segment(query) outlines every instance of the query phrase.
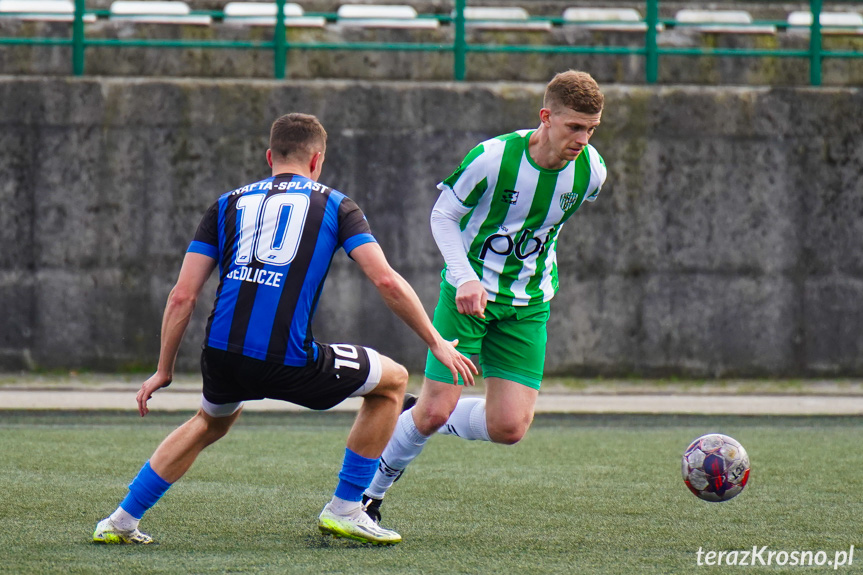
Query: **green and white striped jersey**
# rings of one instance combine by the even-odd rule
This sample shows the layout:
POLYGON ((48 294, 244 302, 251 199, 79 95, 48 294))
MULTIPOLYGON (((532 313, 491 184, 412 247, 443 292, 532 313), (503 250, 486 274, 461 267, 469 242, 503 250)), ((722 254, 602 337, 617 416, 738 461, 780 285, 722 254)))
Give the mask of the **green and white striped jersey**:
MULTIPOLYGON (((549 301, 558 290, 556 243, 562 224, 586 201, 595 200, 605 180, 607 171, 604 161, 592 145, 587 145, 575 160, 558 170, 544 169, 535 164, 528 152, 528 143, 533 130, 521 130, 482 142, 469 153, 455 172, 438 185, 439 189, 462 207, 460 225, 462 242, 470 264, 493 301, 517 306, 549 301)), ((445 278, 455 286, 455 281, 445 269, 445 278)))

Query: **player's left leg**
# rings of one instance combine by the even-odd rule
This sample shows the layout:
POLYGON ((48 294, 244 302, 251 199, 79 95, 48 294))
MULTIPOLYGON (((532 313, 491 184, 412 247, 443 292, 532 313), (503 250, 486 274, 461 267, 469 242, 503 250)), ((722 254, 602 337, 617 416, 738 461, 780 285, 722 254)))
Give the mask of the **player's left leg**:
POLYGON ((480 352, 480 360, 486 384, 486 398, 462 398, 439 433, 454 435, 470 440, 482 440, 505 444, 514 444, 521 440, 532 422, 536 400, 543 375, 547 337, 546 326, 550 309, 546 302, 527 306, 494 309, 497 319, 490 324, 480 352))
POLYGON ((523 438, 533 419, 535 405, 538 394, 538 390, 517 382, 497 377, 486 377, 486 398, 466 397, 461 398, 446 423, 438 432, 443 435, 452 435, 468 440, 480 440, 509 445, 515 444, 523 438))
POLYGON ((490 377, 485 379, 487 387, 485 409, 488 436, 492 442, 502 444, 511 445, 518 442, 523 438, 533 421, 535 406, 539 390, 516 382, 495 377, 490 377))
POLYGON ((120 544, 129 543, 150 544, 153 538, 137 529, 142 517, 191 466, 201 451, 225 435, 239 416, 241 409, 241 402, 225 406, 212 404, 202 398, 202 410, 166 437, 129 486, 129 492, 112 515, 99 522, 93 535, 93 541, 99 543, 120 544))
MULTIPOLYGON (((202 451, 207 447, 226 435, 232 426, 237 420, 242 410, 242 404, 230 404, 229 409, 234 410, 225 416, 216 411, 217 415, 212 415, 203 408, 198 411, 196 415, 169 435, 159 446, 150 459, 150 464, 154 471, 168 483, 173 483, 180 479, 188 470, 202 451)), ((223 406, 216 405, 209 408, 212 410, 223 406)))

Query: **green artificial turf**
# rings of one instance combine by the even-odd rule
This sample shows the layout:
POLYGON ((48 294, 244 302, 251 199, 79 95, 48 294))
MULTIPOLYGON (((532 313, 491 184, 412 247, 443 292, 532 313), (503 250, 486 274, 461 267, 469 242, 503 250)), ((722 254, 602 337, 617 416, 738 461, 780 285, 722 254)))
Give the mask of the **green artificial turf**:
MULTIPOLYGON (((827 573, 832 566, 759 566, 697 566, 697 551, 741 551, 764 546, 775 552, 822 551, 832 561, 838 553, 863 545, 863 451, 860 447, 863 419, 848 417, 595 416, 574 415, 538 416, 528 436, 518 445, 507 447, 441 436, 432 438, 425 451, 389 493, 383 507, 383 524, 400 532, 405 541, 395 547, 373 547, 321 536, 315 519, 335 488, 351 414, 245 413, 228 436, 204 452, 195 465, 145 517, 140 526, 158 541, 158 546, 103 546, 89 542, 94 525, 116 508, 132 478, 162 438, 191 414, 154 413, 143 419, 130 412, 58 412, 0 411, 0 573, 166 573, 483 573, 827 573), (700 501, 685 488, 680 476, 680 455, 694 437, 714 430, 736 437, 748 451, 753 465, 749 485, 738 498, 719 504, 700 501)), ((863 550, 839 570, 844 573, 863 571, 863 550)))

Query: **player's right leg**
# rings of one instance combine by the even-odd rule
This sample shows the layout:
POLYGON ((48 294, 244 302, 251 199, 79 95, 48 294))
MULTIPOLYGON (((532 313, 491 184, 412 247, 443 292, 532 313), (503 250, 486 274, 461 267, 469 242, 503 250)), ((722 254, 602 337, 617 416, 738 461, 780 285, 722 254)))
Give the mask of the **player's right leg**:
POLYGON ((381 455, 380 463, 370 486, 365 492, 363 499, 368 515, 377 521, 381 521, 380 508, 382 500, 387 491, 401 475, 407 467, 422 451, 429 437, 445 424, 459 400, 462 387, 448 383, 432 380, 426 377, 416 404, 410 409, 400 415, 391 439, 381 455))
MULTIPOLYGON (((383 452, 378 470, 363 499, 371 516, 379 521, 381 500, 394 481, 399 478, 410 462, 418 456, 429 437, 445 424, 459 400, 462 386, 452 384, 452 373, 429 351, 427 357, 424 382, 416 405, 400 415, 392 438, 383 452)), ((446 340, 459 339, 458 350, 468 357, 480 351, 482 341, 487 329, 487 321, 459 313, 455 300, 456 289, 444 280, 441 284, 439 299, 434 314, 433 324, 446 340)))
POLYGON ((366 457, 378 458, 392 435, 404 398, 409 374, 405 368, 388 357, 378 354, 381 367, 380 382, 370 390, 363 392, 363 401, 347 440, 347 447, 366 457))
POLYGON ((363 542, 380 545, 394 544, 401 541, 401 536, 394 531, 382 528, 367 513, 361 502, 363 492, 368 486, 377 469, 381 453, 390 438, 403 402, 408 376, 406 369, 387 357, 369 353, 371 364, 377 363, 381 374, 377 383, 372 379, 355 392, 354 396, 363 396, 363 402, 348 437, 344 460, 339 476, 339 482, 333 497, 320 514, 318 524, 322 533, 353 539, 363 542))

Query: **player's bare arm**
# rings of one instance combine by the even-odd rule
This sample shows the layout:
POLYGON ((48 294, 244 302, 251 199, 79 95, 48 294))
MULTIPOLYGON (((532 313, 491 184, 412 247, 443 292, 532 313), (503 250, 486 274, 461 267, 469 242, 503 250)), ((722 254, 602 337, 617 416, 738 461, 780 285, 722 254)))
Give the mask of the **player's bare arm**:
POLYGON ((140 415, 144 416, 148 413, 147 402, 155 391, 170 384, 173 378, 174 368, 179 348, 195 307, 199 295, 216 264, 216 260, 202 254, 190 252, 185 256, 177 282, 169 295, 162 321, 160 354, 157 371, 143 383, 136 397, 140 415))
POLYGON ((366 243, 352 250, 350 255, 359 265, 378 290, 388 307, 413 330, 417 333, 428 346, 433 355, 449 368, 453 376, 454 383, 458 382, 460 374, 466 385, 474 385, 474 374, 478 373, 477 367, 454 348, 458 341, 450 342, 446 341, 433 326, 413 288, 391 267, 379 245, 375 243, 366 243))

